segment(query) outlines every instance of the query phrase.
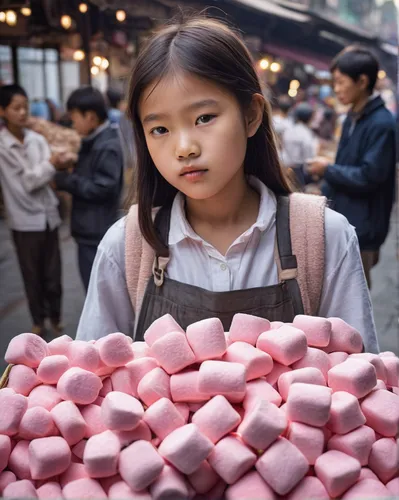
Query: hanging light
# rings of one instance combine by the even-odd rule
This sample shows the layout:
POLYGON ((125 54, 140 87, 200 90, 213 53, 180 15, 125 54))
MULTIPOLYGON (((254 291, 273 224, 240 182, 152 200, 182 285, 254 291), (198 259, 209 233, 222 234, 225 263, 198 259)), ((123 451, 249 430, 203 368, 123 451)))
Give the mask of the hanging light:
POLYGON ((3 11, 1 11, 0 14, 0 22, 5 22, 6 20, 6 13, 3 11))
POLYGON ((269 66, 269 62, 266 58, 260 60, 259 65, 262 70, 266 70, 269 66))
POLYGON ((91 70, 91 74, 95 76, 99 74, 99 70, 100 71, 98 66, 92 66, 90 72, 91 70))
POLYGON ((93 64, 98 67, 101 66, 102 61, 102 57, 98 56, 95 56, 93 59, 93 64))
POLYGON ((292 80, 290 83, 290 89, 297 90, 300 86, 300 82, 297 80, 292 80))
POLYGON ((297 89, 291 88, 290 88, 288 92, 288 95, 291 97, 296 97, 297 95, 297 89))
POLYGON ((70 16, 68 15, 63 15, 61 18, 61 24, 64 29, 70 29, 72 24, 72 20, 70 16))
POLYGON ((79 49, 74 52, 73 57, 74 60, 79 62, 85 59, 85 55, 84 51, 79 49))
POLYGON ((31 14, 32 13, 31 8, 27 7, 23 7, 22 9, 21 7, 21 14, 25 16, 25 17, 29 17, 31 14))
POLYGON ((120 22, 121 22, 125 21, 126 17, 126 12, 123 10, 118 10, 116 13, 116 19, 120 22))
POLYGON ((88 5, 85 3, 80 3, 79 7, 79 11, 84 14, 85 13, 88 11, 88 5))
POLYGON ((279 63, 275 62, 274 62, 270 65, 270 69, 271 71, 276 73, 280 71, 281 69, 281 65, 279 63))
POLYGON ((101 69, 105 70, 109 67, 109 63, 108 59, 104 58, 102 58, 101 65, 100 64, 101 69))
POLYGON ((383 70, 379 70, 378 73, 378 78, 380 79, 384 79, 386 76, 386 72, 383 70))
POLYGON ((17 23, 17 16, 16 12, 12 10, 8 10, 5 14, 5 19, 6 23, 10 26, 15 26, 17 23))

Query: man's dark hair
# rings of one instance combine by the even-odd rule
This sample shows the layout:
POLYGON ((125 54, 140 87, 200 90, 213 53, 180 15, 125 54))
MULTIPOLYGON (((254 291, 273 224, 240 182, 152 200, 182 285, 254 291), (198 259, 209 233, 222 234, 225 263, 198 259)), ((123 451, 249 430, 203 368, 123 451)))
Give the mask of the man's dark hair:
POLYGON ((278 97, 277 102, 277 107, 284 113, 288 113, 292 107, 293 105, 293 100, 287 95, 282 95, 278 97))
POLYGON ((307 125, 310 121, 313 115, 313 110, 312 106, 307 103, 301 103, 295 108, 294 115, 295 121, 303 123, 307 125))
POLYGON ((122 100, 123 96, 121 92, 115 89, 111 88, 107 90, 106 95, 109 102, 111 108, 117 108, 122 100))
POLYGON ((366 75, 369 81, 368 90, 370 94, 372 93, 377 80, 379 68, 379 63, 377 58, 369 49, 359 46, 354 45, 348 47, 339 53, 333 60, 330 68, 332 72, 338 69, 341 73, 346 75, 356 82, 357 82, 361 75, 366 75))
POLYGON ((93 111, 98 117, 101 122, 103 122, 107 119, 108 115, 106 102, 104 97, 100 91, 90 86, 84 86, 72 92, 67 101, 67 110, 69 111, 78 110, 83 114, 89 111, 93 111))
POLYGON ((0 86, 0 107, 4 109, 4 108, 8 107, 12 100, 15 95, 21 95, 27 98, 28 97, 26 91, 20 86, 16 84, 12 84, 8 85, 0 86))

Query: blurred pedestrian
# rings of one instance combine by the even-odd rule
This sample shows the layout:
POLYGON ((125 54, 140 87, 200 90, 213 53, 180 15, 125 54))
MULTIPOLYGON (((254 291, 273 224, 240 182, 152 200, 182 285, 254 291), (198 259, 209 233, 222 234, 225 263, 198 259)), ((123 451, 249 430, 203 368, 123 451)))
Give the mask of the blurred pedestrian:
POLYGON ((374 93, 379 67, 378 59, 368 49, 352 45, 340 53, 334 60, 331 67, 336 95, 340 102, 345 105, 351 105, 351 109, 344 123, 335 163, 331 163, 326 157, 316 157, 310 161, 308 171, 311 175, 319 176, 324 179, 323 192, 332 201, 334 209, 346 216, 351 224, 355 227, 359 241, 364 269, 369 287, 371 286, 370 271, 378 261, 380 247, 384 242, 389 230, 389 223, 394 199, 395 181, 395 124, 393 116, 386 108, 384 102, 378 93, 374 93))
POLYGON ((79 271, 85 288, 87 291, 91 271, 98 244, 108 229, 117 220, 123 181, 123 154, 117 129, 110 125, 105 99, 99 90, 87 86, 78 89, 71 94, 67 102, 67 107, 75 130, 83 137, 76 167, 72 172, 58 172, 54 178, 57 189, 69 192, 72 196, 71 232, 77 243, 78 253, 79 271))
POLYGON ((106 96, 109 104, 108 117, 111 124, 119 124, 123 113, 120 108, 123 98, 122 93, 115 89, 109 88, 106 93, 106 96))
POLYGON ((29 112, 29 104, 27 95, 24 89, 17 85, 0 86, 0 114, 4 123, 0 130, 0 178, 7 215, 7 220, 12 233, 33 323, 31 332, 41 335, 44 330, 45 318, 49 317, 55 333, 59 334, 62 330, 61 311, 62 286, 61 281, 61 262, 58 231, 61 222, 58 210, 58 200, 48 183, 53 179, 59 160, 57 155, 52 155, 48 144, 43 136, 26 128, 29 112))
POLYGON ((293 100, 287 95, 282 95, 277 98, 276 106, 273 110, 273 122, 274 128, 281 142, 285 131, 293 125, 293 121, 291 115, 290 117, 290 112, 293 106, 293 100))

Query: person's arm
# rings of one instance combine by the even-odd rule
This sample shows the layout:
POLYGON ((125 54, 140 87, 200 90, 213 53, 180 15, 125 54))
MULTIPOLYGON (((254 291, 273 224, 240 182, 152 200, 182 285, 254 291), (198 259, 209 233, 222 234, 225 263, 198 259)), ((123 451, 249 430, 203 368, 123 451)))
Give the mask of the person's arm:
POLYGON ((50 148, 46 140, 41 136, 37 137, 40 159, 39 162, 31 166, 31 168, 21 170, 21 182, 27 192, 32 192, 48 184, 53 178, 56 171, 52 163, 55 159, 51 154, 50 148))
POLYGON ((135 316, 127 288, 124 267, 118 260, 117 253, 109 249, 109 245, 115 246, 115 236, 119 226, 114 225, 109 230, 99 245, 91 273, 88 291, 75 338, 86 341, 101 338, 111 333, 120 332, 133 337, 135 316))
POLYGON ((322 317, 339 317, 358 330, 362 336, 366 352, 378 353, 379 349, 370 296, 363 269, 357 237, 354 229, 343 216, 330 210, 326 210, 326 261, 322 295, 318 315, 322 317))
POLYGON ((386 181, 393 167, 395 161, 394 157, 395 153, 395 137, 392 128, 385 126, 375 126, 370 133, 367 143, 368 147, 363 157, 361 164, 357 166, 333 164, 328 166, 324 174, 324 179, 332 185, 337 187, 350 193, 370 193, 378 189, 379 185, 386 181))
POLYGON ((93 164, 96 166, 92 177, 81 176, 77 171, 72 173, 64 172, 57 172, 54 179, 57 189, 68 192, 74 196, 88 201, 101 202, 112 196, 117 194, 120 189, 122 170, 122 159, 121 152, 115 148, 106 148, 108 149, 97 150, 95 155, 92 159, 93 164))

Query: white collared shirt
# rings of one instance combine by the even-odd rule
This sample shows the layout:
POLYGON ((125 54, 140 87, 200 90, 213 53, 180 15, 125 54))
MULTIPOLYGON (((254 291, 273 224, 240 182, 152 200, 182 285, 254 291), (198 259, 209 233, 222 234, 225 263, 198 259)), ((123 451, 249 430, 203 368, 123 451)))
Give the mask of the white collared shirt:
MULTIPOLYGON (((172 208, 169 237, 170 259, 166 272, 171 279, 211 291, 228 291, 274 285, 278 283, 278 274, 274 256, 274 245, 276 233, 276 199, 273 193, 257 179, 252 179, 253 184, 260 194, 260 206, 256 222, 233 243, 224 256, 195 233, 187 220, 184 209, 184 200, 181 194, 176 195, 172 208)), ((378 352, 378 347, 370 297, 364 275, 356 233, 345 217, 327 208, 325 219, 326 252, 325 259, 325 271, 319 315, 325 317, 340 317, 359 330, 363 337, 367 352, 378 352)), ((127 289, 125 273, 125 221, 123 217, 110 228, 99 245, 92 271, 88 292, 78 328, 77 337, 82 340, 98 339, 112 332, 118 331, 134 336, 135 315, 127 289)))

